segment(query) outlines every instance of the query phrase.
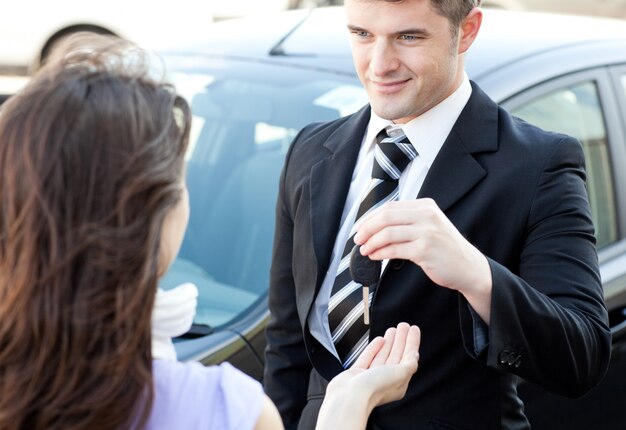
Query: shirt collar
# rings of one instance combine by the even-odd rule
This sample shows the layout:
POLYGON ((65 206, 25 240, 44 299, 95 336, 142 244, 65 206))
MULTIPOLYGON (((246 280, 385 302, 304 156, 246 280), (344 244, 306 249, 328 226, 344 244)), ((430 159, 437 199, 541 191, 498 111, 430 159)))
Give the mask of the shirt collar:
POLYGON ((426 165, 430 168, 455 123, 470 97, 472 92, 471 85, 466 73, 461 85, 448 97, 425 113, 405 124, 395 124, 391 121, 381 118, 372 111, 368 125, 365 143, 366 151, 373 149, 375 138, 382 129, 389 127, 402 130, 407 136, 418 152, 419 156, 423 158, 426 165))

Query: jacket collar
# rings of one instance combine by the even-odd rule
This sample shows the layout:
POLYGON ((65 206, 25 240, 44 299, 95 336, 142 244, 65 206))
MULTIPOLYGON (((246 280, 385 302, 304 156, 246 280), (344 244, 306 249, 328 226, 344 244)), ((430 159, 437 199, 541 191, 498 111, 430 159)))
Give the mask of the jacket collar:
POLYGON ((417 198, 429 197, 435 200, 439 207, 444 212, 460 199, 488 174, 476 159, 474 154, 496 151, 498 147, 498 107, 479 87, 472 83, 473 88, 472 95, 459 117, 433 163, 417 198))

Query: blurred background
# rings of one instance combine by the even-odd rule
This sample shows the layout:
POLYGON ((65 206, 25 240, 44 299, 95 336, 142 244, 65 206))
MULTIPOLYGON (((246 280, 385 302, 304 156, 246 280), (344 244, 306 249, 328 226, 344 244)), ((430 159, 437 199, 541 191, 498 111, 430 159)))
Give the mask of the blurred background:
MULTIPOLYGON (((63 37, 74 32, 84 30, 117 35, 134 41, 144 47, 157 49, 169 46, 179 46, 183 43, 202 40, 212 22, 247 16, 256 16, 283 10, 343 4, 343 0, 178 0, 174 3, 164 0, 111 0, 104 2, 77 0, 60 0, 53 2, 41 0, 6 1, 1 7, 2 24, 0 28, 0 94, 8 94, 25 81, 14 76, 26 76, 39 66, 56 43, 63 37)), ((530 10, 587 15, 596 15, 617 18, 626 18, 626 0, 483 0, 483 7, 517 10, 530 10)))

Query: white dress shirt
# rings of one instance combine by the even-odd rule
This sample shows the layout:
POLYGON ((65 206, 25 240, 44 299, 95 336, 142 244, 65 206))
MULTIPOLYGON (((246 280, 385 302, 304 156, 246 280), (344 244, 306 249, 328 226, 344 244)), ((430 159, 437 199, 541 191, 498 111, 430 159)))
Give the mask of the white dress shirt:
MULTIPOLYGON (((399 129, 404 132, 416 149, 418 156, 410 162, 399 179, 399 200, 408 200, 416 198, 428 172, 457 119, 470 97, 472 90, 467 75, 462 83, 453 94, 425 113, 405 124, 395 124, 391 121, 380 118, 372 111, 369 123, 361 145, 341 219, 340 228, 335 240, 329 268, 308 318, 310 332, 320 343, 336 356, 338 356, 331 338, 328 319, 328 305, 342 251, 355 220, 358 209, 370 182, 374 158, 375 138, 381 130, 388 127, 388 134, 393 135, 399 129)), ((383 263, 383 272, 388 262, 386 259, 383 263)))

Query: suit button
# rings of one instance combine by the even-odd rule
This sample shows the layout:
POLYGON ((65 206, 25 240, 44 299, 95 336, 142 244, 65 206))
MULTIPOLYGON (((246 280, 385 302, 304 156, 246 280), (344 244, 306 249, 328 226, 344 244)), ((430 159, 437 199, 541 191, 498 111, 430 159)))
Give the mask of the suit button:
POLYGON ((505 364, 508 362, 509 358, 509 354, 510 354, 508 350, 502 350, 499 356, 499 359, 501 364, 505 364))
POLYGON ((520 354, 516 359, 514 365, 517 369, 518 368, 521 366, 522 362, 522 357, 520 354))
POLYGON ((399 270, 403 268, 405 264, 406 260, 401 260, 393 260, 392 265, 392 269, 395 270, 399 270))
POLYGON ((507 364, 510 366, 514 365, 516 361, 519 357, 519 356, 514 353, 510 353, 508 359, 507 364))

